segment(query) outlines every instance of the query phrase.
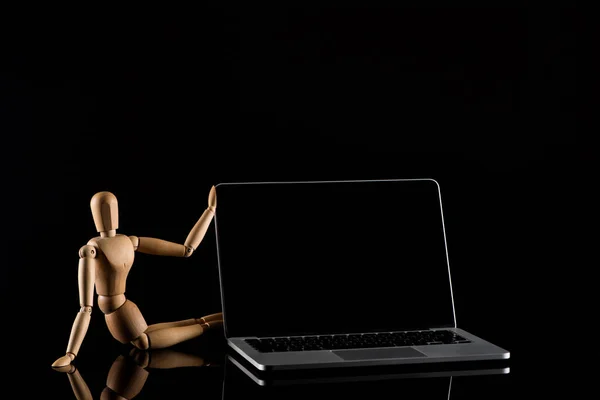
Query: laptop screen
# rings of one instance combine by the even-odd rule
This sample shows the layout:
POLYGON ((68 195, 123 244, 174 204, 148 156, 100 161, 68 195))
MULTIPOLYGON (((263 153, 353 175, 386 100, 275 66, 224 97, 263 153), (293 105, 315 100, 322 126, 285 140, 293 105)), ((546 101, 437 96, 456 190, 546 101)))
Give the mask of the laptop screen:
POLYGON ((439 187, 435 181, 428 179, 409 180, 233 183, 223 183, 216 186, 218 206, 215 219, 225 330, 227 337, 266 336, 282 336, 407 330, 454 326, 454 314, 439 187))

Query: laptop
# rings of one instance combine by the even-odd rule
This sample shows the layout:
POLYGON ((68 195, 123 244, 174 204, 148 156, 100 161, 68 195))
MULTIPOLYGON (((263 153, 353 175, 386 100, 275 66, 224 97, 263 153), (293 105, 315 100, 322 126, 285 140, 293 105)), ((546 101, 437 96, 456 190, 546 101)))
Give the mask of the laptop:
POLYGON ((509 359, 508 351, 458 327, 456 318, 439 183, 432 179, 367 180, 278 182, 233 182, 216 184, 218 205, 215 217, 215 229, 225 337, 231 350, 258 371, 274 371, 509 359))

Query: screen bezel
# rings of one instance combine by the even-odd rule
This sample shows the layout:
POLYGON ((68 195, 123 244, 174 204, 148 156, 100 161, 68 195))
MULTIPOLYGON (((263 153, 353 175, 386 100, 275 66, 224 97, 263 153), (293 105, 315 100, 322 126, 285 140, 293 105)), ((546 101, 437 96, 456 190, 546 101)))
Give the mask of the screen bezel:
MULTIPOLYGON (((445 328, 452 327, 457 328, 455 306, 447 243, 443 208, 440 185, 434 178, 400 178, 398 179, 373 179, 351 180, 320 180, 298 181, 263 181, 241 182, 223 182, 215 185, 216 191, 221 186, 248 185, 294 184, 337 183, 362 183, 387 182, 431 181, 436 185, 438 196, 441 216, 444 245, 448 275, 448 280, 450 287, 450 292, 452 311, 452 322, 450 326, 440 326, 436 328, 445 328)), ((223 325, 225 338, 231 338, 228 330, 227 317, 227 313, 225 305, 225 290, 223 280, 223 274, 220 256, 218 226, 218 195, 217 198, 217 207, 214 218, 215 230, 215 239, 217 251, 217 260, 223 319, 223 325)), ((243 336, 247 338, 252 336, 243 336)))

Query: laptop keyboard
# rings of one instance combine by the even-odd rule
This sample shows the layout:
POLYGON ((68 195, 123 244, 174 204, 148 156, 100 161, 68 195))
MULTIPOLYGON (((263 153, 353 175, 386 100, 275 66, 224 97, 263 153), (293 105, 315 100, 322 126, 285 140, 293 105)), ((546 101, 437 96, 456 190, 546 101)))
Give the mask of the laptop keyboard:
POLYGON ((259 352, 278 352, 301 351, 331 350, 388 347, 419 346, 426 345, 455 344, 470 343, 470 341, 449 330, 427 330, 423 331, 412 331, 354 334, 315 335, 307 336, 275 337, 256 339, 244 339, 247 343, 259 352))

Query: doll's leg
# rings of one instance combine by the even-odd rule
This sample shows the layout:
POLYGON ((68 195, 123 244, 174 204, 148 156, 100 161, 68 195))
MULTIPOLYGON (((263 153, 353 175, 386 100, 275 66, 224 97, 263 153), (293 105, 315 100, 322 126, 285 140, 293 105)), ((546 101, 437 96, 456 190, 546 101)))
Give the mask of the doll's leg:
POLYGON ((193 325, 174 327, 155 330, 147 333, 150 349, 160 349, 170 347, 174 345, 197 337, 203 334, 206 328, 198 324, 193 324, 193 325))
POLYGON ((201 335, 209 329, 214 329, 222 326, 222 320, 215 320, 202 323, 195 323, 190 325, 182 326, 167 327, 162 329, 156 329, 149 332, 146 332, 136 339, 132 341, 132 344, 139 349, 145 350, 148 349, 159 349, 166 348, 185 341, 192 339, 201 335))
POLYGON ((199 318, 195 318, 184 320, 171 322, 159 323, 150 325, 145 332, 146 333, 161 329, 180 327, 198 324, 213 322, 218 321, 222 321, 222 313, 215 313, 217 314, 212 314, 199 318))
POLYGON ((169 322, 160 323, 149 325, 145 332, 145 333, 149 333, 156 330, 171 328, 188 326, 191 325, 198 324, 197 320, 192 318, 192 319, 183 320, 179 321, 169 322))

